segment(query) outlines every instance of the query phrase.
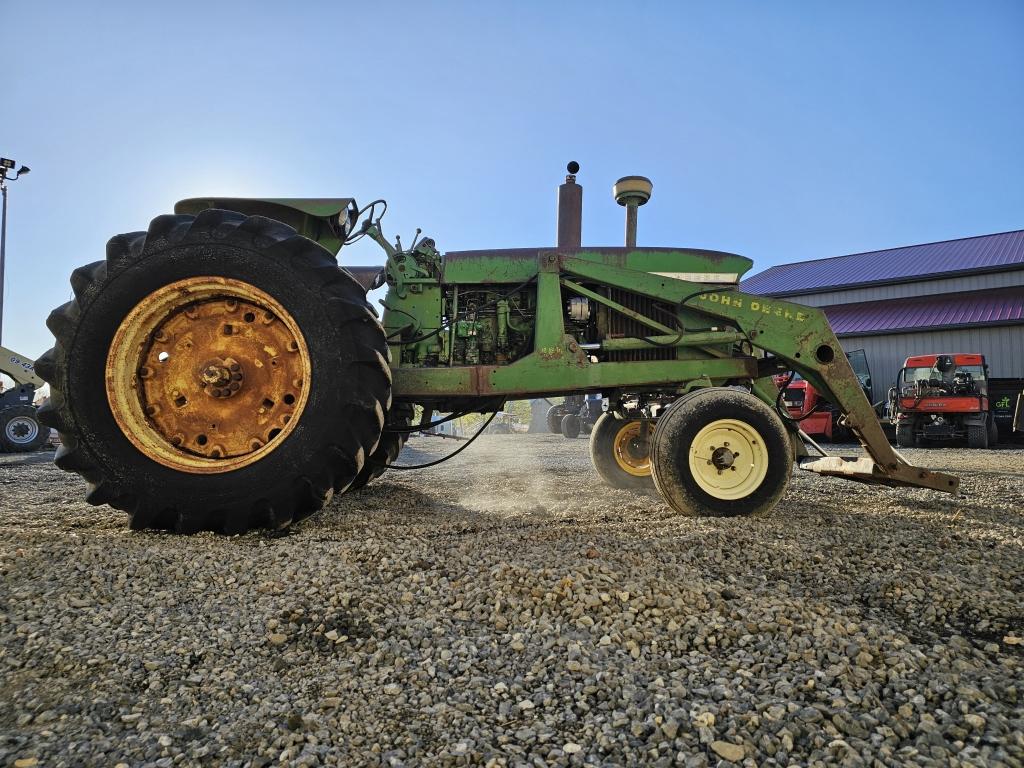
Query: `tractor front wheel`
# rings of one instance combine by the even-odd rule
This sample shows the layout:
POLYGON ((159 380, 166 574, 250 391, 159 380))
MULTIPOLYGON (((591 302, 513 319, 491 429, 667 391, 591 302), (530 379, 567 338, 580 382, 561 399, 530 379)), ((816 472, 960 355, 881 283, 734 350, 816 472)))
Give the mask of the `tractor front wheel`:
POLYGON ((234 534, 256 527, 282 528, 322 507, 334 493, 348 489, 378 444, 392 392, 386 339, 361 286, 321 247, 278 221, 221 210, 207 210, 196 216, 159 216, 146 231, 115 237, 108 243, 106 260, 77 269, 71 279, 75 299, 51 313, 48 322, 57 344, 36 363, 37 373, 51 384, 51 401, 39 411, 41 420, 58 430, 63 443, 54 460, 60 468, 80 474, 88 483, 87 501, 128 511, 132 528, 167 528, 184 533, 205 529, 234 534))
POLYGON ((616 419, 612 414, 604 413, 596 421, 590 436, 590 454, 593 465, 602 479, 612 487, 626 489, 648 489, 652 487, 650 445, 655 425, 654 421, 641 419, 616 419))
POLYGON ((753 395, 730 388, 705 388, 678 399, 659 420, 653 436, 651 458, 654 483, 665 500, 679 513, 697 516, 735 516, 767 511, 773 508, 784 494, 790 481, 793 463, 792 446, 783 423, 774 411, 753 395))
POLYGON ((578 415, 570 413, 563 416, 561 423, 561 432, 565 438, 575 439, 581 434, 581 420, 578 415))

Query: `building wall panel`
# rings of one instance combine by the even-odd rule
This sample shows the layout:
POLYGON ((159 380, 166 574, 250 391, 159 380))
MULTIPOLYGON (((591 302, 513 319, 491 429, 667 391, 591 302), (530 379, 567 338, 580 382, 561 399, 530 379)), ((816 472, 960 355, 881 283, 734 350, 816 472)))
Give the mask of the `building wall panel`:
POLYGON ((1018 286, 1024 287, 1024 270, 1016 270, 963 276, 957 278, 919 281, 908 283, 872 286, 858 289, 780 297, 796 303, 816 307, 838 304, 904 298, 910 297, 1018 286))
POLYGON ((841 337, 840 342, 846 351, 864 349, 872 374, 874 401, 882 399, 894 380, 906 357, 918 354, 956 352, 978 352, 984 354, 990 367, 990 375, 994 377, 1024 378, 1024 326, 1017 325, 865 336, 841 337))

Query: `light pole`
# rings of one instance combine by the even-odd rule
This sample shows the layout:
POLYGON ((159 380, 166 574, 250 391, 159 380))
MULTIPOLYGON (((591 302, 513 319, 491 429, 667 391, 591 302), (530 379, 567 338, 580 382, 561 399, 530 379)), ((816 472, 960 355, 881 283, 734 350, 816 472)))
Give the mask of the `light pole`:
POLYGON ((0 216, 0 342, 2 342, 4 294, 5 255, 6 237, 8 181, 15 181, 21 176, 29 173, 31 169, 23 164, 16 172, 13 177, 8 177, 8 172, 15 168, 15 161, 5 158, 0 158, 0 193, 2 193, 2 216, 0 216))

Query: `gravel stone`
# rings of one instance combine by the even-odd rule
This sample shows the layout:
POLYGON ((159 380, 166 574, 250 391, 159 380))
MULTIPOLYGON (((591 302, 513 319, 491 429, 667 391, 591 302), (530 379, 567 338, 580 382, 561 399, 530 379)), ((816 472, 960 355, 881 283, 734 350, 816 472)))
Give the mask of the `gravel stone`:
MULTIPOLYGON (((80 480, 52 467, 50 453, 0 455, 0 765, 224 766, 230 768, 367 764, 393 766, 683 765, 1016 765, 1024 765, 1024 450, 908 449, 909 460, 962 476, 962 496, 865 486, 797 471, 786 497, 773 512, 754 518, 697 519, 676 515, 655 495, 603 487, 590 466, 586 442, 553 435, 487 436, 452 461, 422 472, 389 472, 360 492, 337 497, 319 514, 281 535, 257 532, 236 537, 130 532, 123 512, 85 504, 80 480)), ((401 461, 426 462, 452 450, 450 441, 413 437, 401 461)))
POLYGON ((743 758, 745 753, 744 746, 717 740, 711 743, 711 749, 717 754, 724 759, 733 762, 740 762, 743 758))

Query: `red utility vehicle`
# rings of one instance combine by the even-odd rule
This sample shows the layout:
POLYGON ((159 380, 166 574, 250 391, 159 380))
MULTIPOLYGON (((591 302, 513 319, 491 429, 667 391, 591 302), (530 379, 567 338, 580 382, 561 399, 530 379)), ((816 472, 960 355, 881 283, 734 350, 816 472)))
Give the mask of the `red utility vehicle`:
MULTIPOLYGON (((783 403, 790 418, 800 422, 800 428, 810 436, 823 436, 826 441, 842 441, 850 439, 850 431, 839 422, 842 414, 833 404, 821 396, 811 383, 795 373, 791 376, 781 375, 774 377, 776 384, 781 390, 784 386, 783 403)), ((853 350, 846 355, 868 399, 872 401, 872 389, 870 373, 864 350, 853 350)))
POLYGON ((800 428, 809 435, 822 436, 830 442, 841 429, 836 422, 837 413, 809 382, 796 375, 787 385, 787 376, 775 376, 776 386, 786 386, 783 397, 786 410, 791 418, 800 421, 800 428))
POLYGON ((949 441, 966 438, 969 448, 985 448, 997 441, 997 431, 988 396, 988 367, 982 354, 955 353, 909 356, 900 372, 895 387, 890 392, 890 413, 895 424, 897 445, 901 447, 920 447, 931 441, 949 441))

